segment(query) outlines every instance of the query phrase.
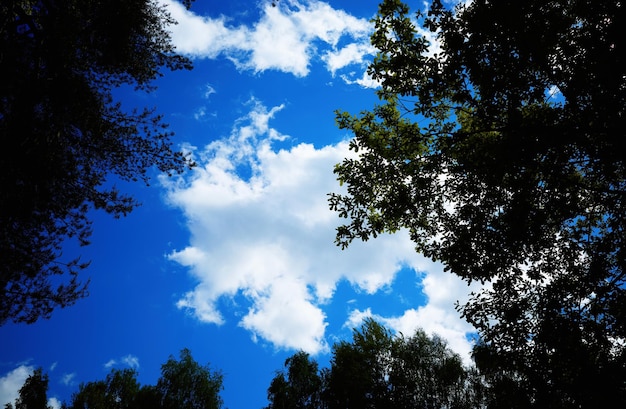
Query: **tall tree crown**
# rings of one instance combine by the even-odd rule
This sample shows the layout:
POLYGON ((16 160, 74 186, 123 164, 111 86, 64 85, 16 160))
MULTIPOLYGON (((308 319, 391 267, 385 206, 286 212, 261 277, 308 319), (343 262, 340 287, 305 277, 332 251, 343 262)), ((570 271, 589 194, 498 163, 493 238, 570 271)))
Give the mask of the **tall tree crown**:
POLYGON ((408 6, 397 0, 382 1, 371 41, 380 51, 369 71, 381 83, 379 107, 357 116, 339 112, 338 125, 355 133, 350 147, 360 155, 346 160, 335 169, 348 194, 330 196, 330 206, 348 221, 338 228, 337 243, 345 248, 353 239, 368 239, 381 233, 408 229, 418 251, 444 264, 446 269, 467 280, 491 283, 458 309, 477 328, 485 343, 507 358, 497 361, 526 380, 533 404, 561 401, 571 405, 596 403, 609 396, 625 397, 624 372, 626 329, 625 232, 626 152, 623 148, 626 93, 625 49, 620 30, 624 23, 623 3, 610 1, 472 1, 450 10, 435 0, 427 11, 411 14, 408 6), (596 379, 587 388, 583 379, 596 379))

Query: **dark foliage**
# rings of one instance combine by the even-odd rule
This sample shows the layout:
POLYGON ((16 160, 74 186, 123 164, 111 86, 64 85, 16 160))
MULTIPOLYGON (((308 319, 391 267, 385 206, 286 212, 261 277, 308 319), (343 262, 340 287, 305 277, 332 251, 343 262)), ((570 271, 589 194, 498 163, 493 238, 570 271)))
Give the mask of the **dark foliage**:
POLYGON ((166 363, 162 365, 161 376, 158 380, 156 385, 148 385, 140 386, 136 379, 138 373, 133 370, 114 370, 102 381, 89 382, 80 386, 78 393, 74 394, 69 409, 173 409, 220 409, 224 404, 219 394, 223 387, 223 378, 221 373, 212 371, 208 365, 202 366, 194 360, 189 350, 185 349, 180 352, 180 361, 170 357, 166 363))
POLYGON ((330 195, 330 206, 349 221, 338 229, 337 243, 345 247, 354 239, 365 239, 384 233, 408 228, 418 251, 444 264, 448 270, 468 280, 491 283, 458 309, 479 331, 485 348, 477 350, 477 358, 489 351, 489 360, 477 359, 479 366, 501 376, 503 390, 520 389, 532 407, 600 407, 612 400, 626 405, 626 217, 626 159, 625 140, 626 75, 624 37, 621 33, 625 16, 623 1, 474 1, 450 11, 435 0, 428 12, 411 17, 407 6, 396 0, 384 0, 380 6, 372 42, 380 51, 369 72, 381 83, 381 105, 357 117, 344 113, 338 115, 339 126, 355 133, 350 147, 360 155, 337 166, 336 173, 349 192, 345 195, 330 195), (436 48, 415 27, 414 20, 431 32, 441 48, 436 48))
MULTIPOLYGON (((183 409, 219 409, 224 405, 220 395, 223 379, 221 373, 211 370, 208 365, 204 366, 200 365, 193 359, 189 350, 183 349, 179 361, 171 357, 162 367, 162 373, 156 385, 140 385, 137 380, 138 372, 132 369, 112 370, 105 379, 81 384, 78 391, 72 395, 71 402, 62 404, 63 409, 168 409, 172 408, 183 409)), ((8 403, 4 409, 50 409, 47 396, 48 386, 48 376, 43 374, 40 367, 29 376, 20 390, 15 405, 8 403)))
POLYGON ((88 210, 102 209, 116 217, 127 215, 138 203, 106 182, 110 174, 124 181, 148 180, 151 167, 165 173, 180 172, 191 163, 182 154, 172 149, 169 132, 161 117, 152 109, 145 108, 128 111, 113 99, 112 91, 123 84, 149 92, 152 80, 161 75, 161 68, 174 70, 191 68, 190 61, 175 54, 166 25, 174 23, 164 8, 151 0, 7 0, 0 3, 0 71, 3 77, 0 87, 0 135, 3 145, 0 158, 0 326, 9 320, 31 323, 42 317, 49 317, 54 308, 70 305, 86 294, 86 282, 79 280, 78 273, 89 265, 78 258, 65 258, 61 253, 61 243, 68 238, 76 239, 80 245, 87 245, 91 231, 88 210))
POLYGON ((114 370, 106 376, 106 380, 90 382, 86 384, 81 384, 78 392, 73 395, 70 409, 126 409, 143 407, 137 398, 140 390, 140 386, 136 379, 137 375, 136 371, 129 369, 123 370, 114 370))
MULTIPOLYGON (((15 409, 52 409, 48 404, 47 392, 48 388, 48 376, 43 374, 41 368, 37 368, 26 380, 24 384, 19 391, 19 396, 15 402, 15 409)), ((13 409, 13 405, 11 403, 7 403, 4 409, 13 409)))
POLYGON ((208 365, 202 366, 193 359, 188 349, 183 349, 180 354, 180 361, 170 357, 166 363, 162 365, 162 374, 156 385, 156 391, 160 399, 161 409, 220 409, 224 403, 219 395, 223 387, 223 375, 218 372, 213 372, 208 365))
POLYGON ((272 381, 268 391, 268 400, 271 402, 267 409, 314 409, 322 407, 321 394, 322 396, 322 377, 319 371, 317 362, 311 359, 307 353, 300 351, 287 359, 285 362, 286 371, 279 371, 272 381))
POLYGON ((373 320, 367 320, 360 328, 353 331, 352 342, 342 341, 333 346, 330 368, 318 369, 317 362, 309 358, 308 354, 299 351, 285 362, 286 371, 278 372, 268 389, 269 409, 293 408, 320 409, 413 408, 424 408, 441 409, 446 408, 467 409, 485 407, 485 388, 481 378, 474 368, 465 368, 459 356, 452 352, 440 338, 427 336, 423 331, 417 331, 412 337, 394 336, 385 328, 373 320))

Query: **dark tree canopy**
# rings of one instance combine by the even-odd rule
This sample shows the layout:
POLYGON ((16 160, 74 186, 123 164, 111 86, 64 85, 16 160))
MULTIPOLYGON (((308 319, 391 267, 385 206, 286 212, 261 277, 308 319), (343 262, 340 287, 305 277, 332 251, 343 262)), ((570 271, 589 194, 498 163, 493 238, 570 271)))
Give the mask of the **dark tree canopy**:
MULTIPOLYGON (((189 349, 183 349, 180 353, 180 361, 170 357, 166 363, 162 365, 160 377, 155 385, 140 385, 137 379, 138 373, 135 369, 112 370, 104 379, 80 384, 77 392, 72 395, 70 403, 64 401, 62 408, 68 409, 222 409, 223 403, 220 394, 223 388, 223 375, 218 371, 212 371, 208 365, 200 365, 193 358, 189 349)), ((19 396, 14 403, 8 403, 4 409, 50 409, 47 396, 48 386, 48 375, 43 374, 40 367, 28 377, 19 392, 19 396)))
POLYGON ((384 0, 380 6, 371 43, 380 51, 369 71, 381 84, 379 106, 358 116, 338 114, 338 125, 355 133, 350 148, 360 155, 336 166, 339 181, 347 186, 347 195, 330 195, 330 206, 349 221, 338 229, 337 244, 346 247, 353 239, 365 239, 407 228, 419 252, 443 263, 448 270, 467 280, 491 283, 458 309, 479 332, 483 343, 477 354, 488 351, 490 358, 482 363, 506 372, 523 387, 530 406, 541 407, 575 407, 598 407, 612 399, 626 404, 626 148, 626 55, 623 32, 625 14, 623 2, 590 0, 558 1, 472 1, 451 11, 435 0, 427 13, 413 13, 399 0, 384 0), (419 23, 436 38, 438 49, 416 28, 419 23))
POLYGON ((343 341, 334 345, 330 369, 326 376, 326 387, 325 396, 328 409, 341 408, 459 408, 481 408, 483 401, 483 386, 477 372, 472 368, 465 367, 459 356, 450 349, 442 339, 436 336, 429 337, 423 330, 417 330, 412 336, 392 335, 390 331, 374 320, 367 319, 360 328, 354 330, 352 342, 343 341))
POLYGON ((121 370, 112 370, 105 380, 89 382, 80 386, 78 392, 73 395, 68 409, 220 409, 223 404, 220 394, 223 380, 221 373, 213 371, 207 366, 202 366, 193 359, 189 350, 183 349, 180 355, 180 362, 171 357, 162 365, 161 376, 158 380, 156 385, 140 385, 137 380, 137 371, 129 369, 121 370))
POLYGON ((67 409, 131 409, 143 407, 137 399, 140 390, 140 386, 137 380, 137 371, 130 369, 124 370, 113 370, 106 376, 105 380, 91 382, 79 385, 79 391, 72 396, 71 406, 67 409))
POLYGON ((286 371, 278 372, 268 389, 269 409, 293 408, 320 409, 350 409, 385 408, 402 409, 425 408, 440 409, 447 408, 466 409, 484 407, 484 387, 481 378, 474 368, 465 368, 458 355, 452 352, 440 338, 427 336, 421 329, 412 336, 395 335, 378 323, 370 319, 359 328, 354 330, 352 341, 337 342, 333 347, 330 368, 318 369, 318 364, 303 352, 296 353, 285 362, 286 371))
POLYGON ((212 371, 208 365, 200 365, 192 358, 191 353, 188 349, 183 349, 180 353, 180 360, 176 360, 171 356, 162 367, 162 374, 156 385, 156 390, 161 399, 161 408, 166 409, 219 409, 223 406, 223 402, 219 394, 223 387, 223 375, 219 372, 212 371))
POLYGON ((151 90, 151 81, 161 75, 162 68, 174 70, 191 68, 190 60, 175 54, 166 25, 174 23, 163 6, 153 0, 4 0, 0 3, 0 71, 3 77, 0 87, 0 133, 3 143, 0 156, 0 326, 9 320, 31 323, 42 317, 48 317, 54 308, 67 306, 86 294, 86 283, 78 279, 78 273, 88 265, 77 258, 64 258, 60 252, 62 241, 72 237, 85 246, 91 232, 87 211, 101 208, 116 217, 127 215, 138 203, 106 182, 110 174, 124 181, 148 180, 151 167, 166 173, 182 171, 190 163, 182 153, 173 150, 170 141, 171 133, 159 115, 151 108, 124 110, 111 94, 116 87, 126 85, 145 91, 151 90))
POLYGON ((322 376, 319 371, 317 362, 311 359, 307 353, 301 351, 288 358, 285 362, 286 371, 279 371, 272 381, 268 390, 268 399, 270 403, 266 409, 316 409, 321 407, 322 383, 322 376))
MULTIPOLYGON (((37 368, 27 379, 19 391, 19 395, 15 403, 15 409, 52 409, 48 404, 47 392, 49 379, 47 375, 44 375, 41 368, 37 368)), ((13 409, 13 405, 9 403, 5 405, 5 409, 13 409)))
POLYGON ((353 330, 352 342, 344 341, 334 344, 331 362, 331 367, 327 377, 328 386, 325 395, 329 408, 378 408, 391 407, 391 388, 387 387, 390 380, 391 348, 393 339, 389 330, 372 320, 368 320, 358 329, 353 330))

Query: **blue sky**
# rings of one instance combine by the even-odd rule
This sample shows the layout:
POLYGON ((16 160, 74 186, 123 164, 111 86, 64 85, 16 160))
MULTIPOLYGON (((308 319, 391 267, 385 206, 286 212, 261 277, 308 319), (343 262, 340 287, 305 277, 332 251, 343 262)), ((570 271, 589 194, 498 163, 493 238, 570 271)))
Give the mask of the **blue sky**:
POLYGON ((68 242, 64 253, 68 258, 79 253, 92 262, 84 277, 90 278, 89 296, 70 308, 55 311, 52 318, 29 326, 8 324, 0 328, 0 406, 13 399, 27 375, 38 366, 50 375, 49 397, 53 406, 68 400, 80 383, 103 379, 112 368, 136 368, 142 384, 154 384, 158 378, 161 364, 187 347, 196 360, 224 373, 224 399, 226 408, 263 408, 271 379, 287 357, 300 349, 309 352, 324 366, 329 358, 329 348, 335 341, 348 338, 364 317, 373 316, 394 330, 409 334, 418 327, 445 337, 451 347, 467 358, 470 347, 467 336, 473 329, 459 318, 453 303, 469 294, 467 285, 417 253, 405 233, 380 237, 342 251, 333 244, 335 228, 342 221, 328 209, 326 193, 342 191, 332 172, 333 165, 352 153, 346 148, 350 135, 334 126, 335 109, 357 113, 376 104, 375 85, 364 72, 374 52, 369 45, 370 20, 376 12, 378 1, 337 1, 279 0, 274 8, 269 1, 196 1, 190 12, 172 0, 163 0, 179 24, 171 29, 178 50, 194 59, 194 71, 166 73, 150 95, 120 91, 125 106, 155 106, 175 131, 174 143, 192 154, 199 165, 194 170, 170 179, 155 174, 150 187, 116 182, 123 191, 133 193, 143 205, 120 221, 98 212, 93 213, 94 229, 91 246, 79 249, 68 242))

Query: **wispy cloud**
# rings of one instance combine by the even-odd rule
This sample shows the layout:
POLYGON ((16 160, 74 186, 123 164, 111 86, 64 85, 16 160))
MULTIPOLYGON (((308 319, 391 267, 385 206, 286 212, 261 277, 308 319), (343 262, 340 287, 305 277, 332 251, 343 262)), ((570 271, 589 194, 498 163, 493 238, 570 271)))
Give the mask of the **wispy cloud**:
POLYGON ((209 99, 211 95, 216 94, 217 92, 213 86, 209 84, 206 84, 204 88, 203 98, 205 99, 209 99))
POLYGON ((135 356, 132 355, 128 355, 122 358, 123 365, 124 364, 130 367, 135 369, 139 367, 139 359, 135 356))
POLYGON ((357 18, 341 10, 334 9, 327 3, 315 0, 281 1, 274 7, 269 0, 261 3, 261 14, 259 20, 247 25, 234 26, 229 24, 228 18, 224 16, 216 18, 201 16, 187 10, 179 3, 173 0, 162 0, 178 24, 171 27, 173 41, 178 51, 195 58, 213 58, 223 57, 229 59, 241 70, 249 70, 257 73, 269 70, 276 70, 302 77, 308 74, 312 61, 323 63, 333 75, 339 70, 349 66, 357 66, 364 72, 366 58, 375 52, 369 44, 369 35, 372 29, 371 23, 367 19, 357 18))
POLYGON ((107 369, 117 366, 126 366, 135 369, 139 368, 139 359, 135 356, 130 354, 120 358, 111 359, 103 365, 107 369))
MULTIPOLYGON (((406 233, 379 236, 376 240, 355 243, 344 252, 334 245, 335 228, 340 222, 336 214, 328 210, 327 193, 339 190, 333 171, 333 166, 351 154, 346 141, 320 148, 304 143, 293 146, 282 142, 290 138, 270 126, 271 118, 282 113, 283 105, 269 109, 258 101, 252 101, 250 113, 236 122, 229 137, 213 142, 201 149, 193 149, 198 167, 188 175, 175 179, 162 179, 169 202, 184 211, 190 234, 190 245, 170 254, 169 258, 188 268, 198 284, 178 301, 178 306, 189 311, 200 320, 208 323, 221 324, 227 319, 238 319, 240 326, 249 330, 255 339, 260 338, 280 348, 302 349, 313 354, 327 349, 325 307, 333 297, 338 282, 345 279, 362 291, 372 294, 389 286, 400 269, 407 267, 424 274, 423 284, 429 302, 411 322, 426 328, 436 329, 443 337, 446 329, 455 334, 464 332, 454 308, 454 298, 468 288, 464 284, 450 279, 439 266, 415 253, 413 244, 406 233), (220 299, 246 299, 247 305, 232 303, 235 312, 220 307, 220 299), (437 292, 437 285, 447 286, 445 296, 437 292)), ((409 315, 404 320, 392 321, 397 328, 409 321, 409 315)))
POLYGON ((75 384, 76 373, 65 373, 61 378, 61 383, 67 386, 70 386, 75 384))
MULTIPOLYGON (((202 105, 195 109, 193 115, 194 119, 198 121, 203 121, 211 117, 215 117, 217 113, 208 111, 207 105, 202 105)), ((216 89, 210 84, 205 84, 200 93, 201 98, 207 100, 210 104, 211 95, 217 94, 216 89)))
POLYGON ((200 106, 202 107, 197 108, 194 113, 193 115, 195 119, 199 121, 205 119, 207 116, 207 108, 204 106, 200 106))

